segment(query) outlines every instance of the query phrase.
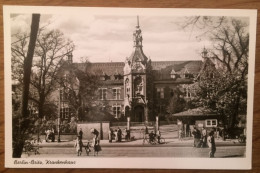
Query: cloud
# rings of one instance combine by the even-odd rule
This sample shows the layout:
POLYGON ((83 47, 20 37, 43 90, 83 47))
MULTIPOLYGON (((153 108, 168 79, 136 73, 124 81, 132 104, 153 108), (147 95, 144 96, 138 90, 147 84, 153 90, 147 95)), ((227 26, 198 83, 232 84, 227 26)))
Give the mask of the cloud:
MULTIPOLYGON (((73 51, 74 61, 80 61, 80 57, 89 57, 89 60, 93 62, 110 61, 119 61, 123 62, 125 58, 130 56, 133 49, 133 32, 137 24, 136 16, 116 16, 102 15, 96 16, 85 13, 84 14, 48 15, 41 15, 40 26, 45 26, 49 29, 58 29, 62 31, 66 37, 72 40, 77 48, 73 51)), ((183 21, 184 17, 163 16, 140 16, 139 21, 143 36, 143 45, 144 53, 154 61, 163 60, 196 60, 201 58, 198 52, 205 46, 209 45, 209 43, 205 41, 198 41, 195 37, 197 33, 186 32, 180 28, 180 23, 183 21)), ((13 15, 11 22, 12 26, 12 33, 19 31, 28 31, 30 25, 31 15, 13 15)))

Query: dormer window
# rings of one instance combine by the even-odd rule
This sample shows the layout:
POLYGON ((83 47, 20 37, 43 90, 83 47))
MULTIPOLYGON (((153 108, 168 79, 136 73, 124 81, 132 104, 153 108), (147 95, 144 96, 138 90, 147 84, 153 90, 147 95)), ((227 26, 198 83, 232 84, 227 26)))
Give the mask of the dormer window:
POLYGON ((184 74, 184 78, 190 78, 191 76, 191 75, 187 68, 185 68, 184 74))
POLYGON ((104 71, 101 76, 100 74, 100 80, 106 80, 110 78, 104 71))
POLYGON ((187 74, 186 72, 185 77, 186 78, 190 78, 190 74, 187 74))
POLYGON ((171 79, 176 79, 176 73, 174 69, 173 68, 170 74, 171 79))

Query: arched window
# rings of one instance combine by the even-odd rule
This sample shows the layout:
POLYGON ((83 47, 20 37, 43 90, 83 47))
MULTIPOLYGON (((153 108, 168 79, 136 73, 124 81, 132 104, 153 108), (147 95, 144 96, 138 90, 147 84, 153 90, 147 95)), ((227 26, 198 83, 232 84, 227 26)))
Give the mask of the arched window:
POLYGON ((141 94, 142 96, 143 94, 143 84, 142 79, 140 76, 136 78, 134 82, 135 96, 136 94, 136 96, 141 94))
POLYGON ((129 80, 128 77, 125 81, 125 95, 128 96, 130 95, 130 87, 129 80))

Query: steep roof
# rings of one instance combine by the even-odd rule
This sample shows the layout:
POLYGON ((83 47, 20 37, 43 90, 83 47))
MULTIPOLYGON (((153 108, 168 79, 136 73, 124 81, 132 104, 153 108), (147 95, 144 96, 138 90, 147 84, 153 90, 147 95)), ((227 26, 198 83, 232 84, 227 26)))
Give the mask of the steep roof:
MULTIPOLYGON (((152 63, 152 68, 156 79, 159 79, 155 76, 161 75, 160 79, 165 79, 170 79, 170 74, 173 68, 177 74, 182 74, 186 71, 185 70, 193 74, 197 75, 199 72, 202 65, 202 61, 155 61, 153 62, 152 63)), ((111 76, 117 74, 123 75, 124 62, 106 62, 102 63, 92 63, 88 65, 87 70, 90 71, 100 74, 105 74, 109 76, 111 76)), ((74 63, 75 66, 83 71, 85 71, 86 66, 85 68, 84 64, 80 63, 74 63)))

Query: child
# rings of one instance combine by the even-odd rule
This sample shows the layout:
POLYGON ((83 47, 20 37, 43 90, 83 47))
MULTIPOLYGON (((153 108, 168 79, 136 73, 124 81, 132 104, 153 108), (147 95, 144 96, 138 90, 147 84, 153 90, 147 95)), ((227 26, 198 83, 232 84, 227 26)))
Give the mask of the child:
POLYGON ((88 157, 90 152, 91 152, 90 147, 89 141, 85 147, 86 153, 88 157))
POLYGON ((76 149, 76 151, 79 157, 81 155, 82 151, 83 144, 81 138, 80 140, 80 136, 78 136, 76 141, 75 142, 74 146, 76 149))

